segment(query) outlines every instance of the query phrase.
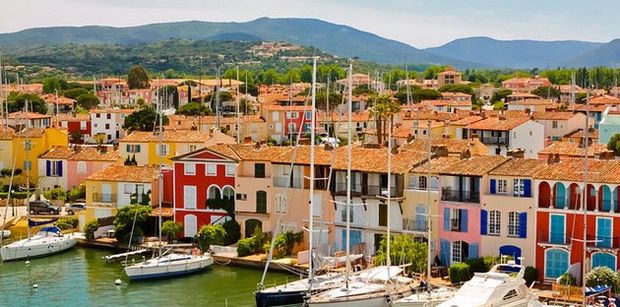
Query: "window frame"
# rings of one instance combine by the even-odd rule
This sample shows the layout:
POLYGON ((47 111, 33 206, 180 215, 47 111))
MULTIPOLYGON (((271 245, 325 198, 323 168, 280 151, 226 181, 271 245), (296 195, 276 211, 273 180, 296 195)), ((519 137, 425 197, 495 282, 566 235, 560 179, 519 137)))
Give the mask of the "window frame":
POLYGON ((236 173, 236 165, 232 164, 228 164, 224 167, 226 168, 225 172, 227 177, 235 177, 236 173), (229 170, 233 169, 232 170, 232 171, 229 170))
POLYGON ((501 212, 498 210, 490 210, 489 213, 488 226, 487 235, 494 236, 500 236, 501 234, 501 212))
POLYGON ((78 161, 76 166, 77 168, 77 173, 83 175, 87 173, 87 166, 85 161, 78 161))
POLYGON ((507 236, 509 237, 513 237, 517 238, 520 237, 520 223, 519 212, 511 211, 508 215, 508 229, 507 236))
POLYGON ((192 176, 196 175, 196 164, 194 163, 183 163, 184 165, 184 175, 192 176))
POLYGON ((508 194, 508 180, 504 179, 497 179, 497 183, 496 194, 508 194))
POLYGON ((217 164, 215 163, 205 163, 205 176, 216 176, 217 174, 217 164), (213 172, 210 172, 210 168, 213 167, 213 172))

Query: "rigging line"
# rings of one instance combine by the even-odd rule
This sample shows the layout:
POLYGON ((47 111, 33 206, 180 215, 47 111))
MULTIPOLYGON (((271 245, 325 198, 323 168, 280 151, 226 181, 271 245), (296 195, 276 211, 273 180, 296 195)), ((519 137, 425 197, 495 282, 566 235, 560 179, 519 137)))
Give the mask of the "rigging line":
MULTIPOLYGON (((14 151, 13 164, 11 173, 11 177, 9 183, 9 187, 7 197, 7 203, 5 207, 3 219, 2 225, 1 223, 0 228, 0 243, 2 243, 4 231, 4 226, 5 226, 8 213, 8 206, 11 200, 11 197, 13 184, 15 172, 15 168, 17 157, 17 153, 16 155, 14 151)), ((21 134, 17 134, 17 142, 19 145, 19 140, 21 136, 21 134)), ((18 121, 20 120, 20 116, 18 113, 16 116, 16 120, 18 121)))

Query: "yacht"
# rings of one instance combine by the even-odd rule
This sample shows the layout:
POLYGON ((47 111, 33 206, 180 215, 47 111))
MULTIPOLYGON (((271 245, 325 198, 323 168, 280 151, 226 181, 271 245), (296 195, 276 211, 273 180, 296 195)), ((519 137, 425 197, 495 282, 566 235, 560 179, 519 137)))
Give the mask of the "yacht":
POLYGON ((72 235, 62 234, 60 229, 56 227, 44 227, 35 235, 25 239, 0 247, 0 255, 3 261, 17 260, 30 258, 41 257, 64 251, 74 246, 77 242, 76 238, 72 235))
POLYGON ((474 277, 463 285, 452 298, 436 306, 439 307, 489 307, 493 306, 512 307, 529 307, 542 306, 536 295, 532 293, 526 285, 524 278, 525 267, 521 265, 517 265, 514 261, 509 261, 508 263, 495 265, 488 273, 475 273, 474 277))
POLYGON ((200 271, 205 269, 209 266, 213 264, 213 260, 211 256, 206 253, 201 255, 189 255, 183 254, 171 253, 162 255, 137 264, 125 267, 125 272, 130 280, 135 280, 170 277, 188 274, 200 271))
POLYGON ((422 290, 418 289, 415 293, 398 300, 397 300, 390 305, 393 307, 434 307, 448 300, 453 297, 456 291, 455 289, 447 287, 434 287, 429 290, 422 290))

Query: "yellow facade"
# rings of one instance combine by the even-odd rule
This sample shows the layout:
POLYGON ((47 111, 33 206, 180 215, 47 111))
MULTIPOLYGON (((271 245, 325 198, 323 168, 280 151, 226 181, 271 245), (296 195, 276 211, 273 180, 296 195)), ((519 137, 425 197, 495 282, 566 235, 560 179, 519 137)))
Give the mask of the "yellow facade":
POLYGON ((7 139, 0 139, 0 169, 2 169, 6 168, 11 169, 13 166, 13 140, 14 139, 11 138, 7 139))
POLYGON ((38 157, 47 151, 53 146, 68 146, 69 142, 68 134, 66 130, 62 130, 55 128, 49 128, 41 129, 35 128, 30 130, 31 132, 27 134, 25 132, 19 133, 12 139, 12 149, 13 155, 8 158, 11 162, 6 167, 11 168, 15 158, 15 167, 23 170, 25 175, 27 171, 32 181, 36 181, 38 174, 38 157), (27 135, 30 145, 30 151, 27 150, 26 141, 26 137, 27 135))

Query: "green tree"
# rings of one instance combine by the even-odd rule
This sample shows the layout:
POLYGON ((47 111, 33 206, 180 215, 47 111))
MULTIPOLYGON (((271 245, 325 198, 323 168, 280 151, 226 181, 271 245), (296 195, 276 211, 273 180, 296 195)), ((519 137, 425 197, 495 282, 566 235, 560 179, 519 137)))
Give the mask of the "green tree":
POLYGON ((128 243, 130 238, 132 228, 135 218, 135 226, 133 236, 133 240, 137 240, 137 237, 142 236, 143 232, 142 228, 147 221, 153 208, 149 205, 132 204, 122 208, 116 214, 113 224, 115 227, 115 236, 119 242, 128 243))
POLYGON ((159 88, 157 91, 157 94, 164 102, 168 104, 168 106, 174 107, 175 109, 178 108, 179 104, 179 95, 177 86, 170 85, 159 88))
POLYGON ((97 220, 96 220, 86 223, 84 227, 84 229, 85 237, 87 241, 92 242, 95 238, 94 232, 99 228, 99 224, 97 220))
POLYGON ((70 136, 69 136, 72 143, 80 143, 82 142, 84 137, 82 133, 79 131, 75 131, 71 132, 70 136))
POLYGON ((37 95, 33 94, 21 93, 16 92, 12 92, 7 96, 8 106, 8 112, 17 112, 24 111, 24 107, 27 101, 28 103, 28 110, 36 113, 45 114, 47 113, 47 106, 43 99, 37 95))
POLYGON ((610 139, 607 145, 607 147, 608 149, 613 151, 616 156, 620 156, 620 135, 619 133, 615 133, 610 139))
POLYGON ((60 91, 59 92, 67 87, 67 83, 66 80, 60 79, 59 77, 53 76, 52 77, 48 77, 44 79, 42 83, 43 85, 43 89, 44 93, 55 93, 56 91, 60 91))
MULTIPOLYGON (((123 128, 129 130, 148 131, 152 131, 159 122, 158 113, 151 107, 145 107, 145 108, 135 111, 126 117, 124 123, 123 128)), ((163 116, 162 121, 164 125, 167 125, 169 120, 166 116, 163 116)))
POLYGON ((608 267, 603 266, 599 266, 593 268, 586 276, 586 286, 591 287, 595 287, 603 285, 607 285, 612 287, 612 292, 617 293, 620 288, 620 283, 619 276, 612 270, 608 267))
POLYGON ((71 88, 73 89, 64 90, 61 92, 60 93, 61 95, 72 99, 76 99, 80 96, 85 94, 89 94, 90 92, 89 90, 79 87, 81 88, 71 88))
POLYGON ((532 91, 532 94, 545 98, 559 98, 561 94, 560 90, 554 87, 548 86, 541 86, 532 91))
POLYGON ((468 94, 473 96, 474 92, 472 88, 468 85, 462 84, 445 84, 438 89, 439 92, 458 92, 468 94))
MULTIPOLYGON (((412 236, 402 234, 392 236, 390 250, 390 256, 392 264, 398 264, 411 263, 409 269, 415 272, 426 272, 427 256, 427 244, 414 241, 412 236)), ((381 264, 386 264, 387 248, 387 243, 386 236, 383 236, 378 250, 376 254, 376 261, 381 264)))
POLYGON ((513 93, 512 90, 508 89, 502 89, 495 91, 492 96, 490 102, 494 104, 495 103, 502 101, 505 101, 506 98, 513 93))
POLYGON ((100 101, 99 101, 98 97, 91 93, 87 93, 81 95, 77 97, 77 104, 78 106, 83 108, 89 110, 98 106, 100 101))
POLYGON ((213 113, 210 108, 206 105, 198 102, 190 102, 180 107, 176 112, 176 114, 184 115, 189 116, 197 116, 212 115, 213 113))
POLYGON ((144 89, 149 87, 149 79, 148 74, 145 68, 139 65, 135 65, 130 68, 128 75, 128 83, 129 89, 144 89))
POLYGON ((180 223, 173 221, 165 221, 162 226, 162 233, 166 235, 168 239, 168 243, 171 243, 176 236, 182 231, 182 226, 180 223))
POLYGON ((379 94, 374 94, 369 97, 369 102, 371 106, 370 112, 374 118, 376 123, 376 130, 378 143, 380 146, 383 142, 383 135, 386 134, 385 129, 385 124, 386 120, 390 119, 390 127, 387 129, 393 129, 393 115, 400 111, 400 104, 390 99, 389 95, 379 94))
POLYGON ((216 225, 205 225, 201 227, 197 235, 196 235, 200 249, 204 252, 208 250, 210 245, 223 245, 226 237, 226 232, 224 228, 220 223, 216 225))
POLYGON ((230 245, 236 243, 241 237, 241 228, 238 222, 234 220, 231 219, 223 223, 223 226, 225 230, 226 234, 226 236, 224 240, 224 245, 230 245))
POLYGON ((241 98, 239 101, 239 112, 240 112, 246 115, 250 115, 255 113, 254 109, 251 103, 245 98, 241 98))

